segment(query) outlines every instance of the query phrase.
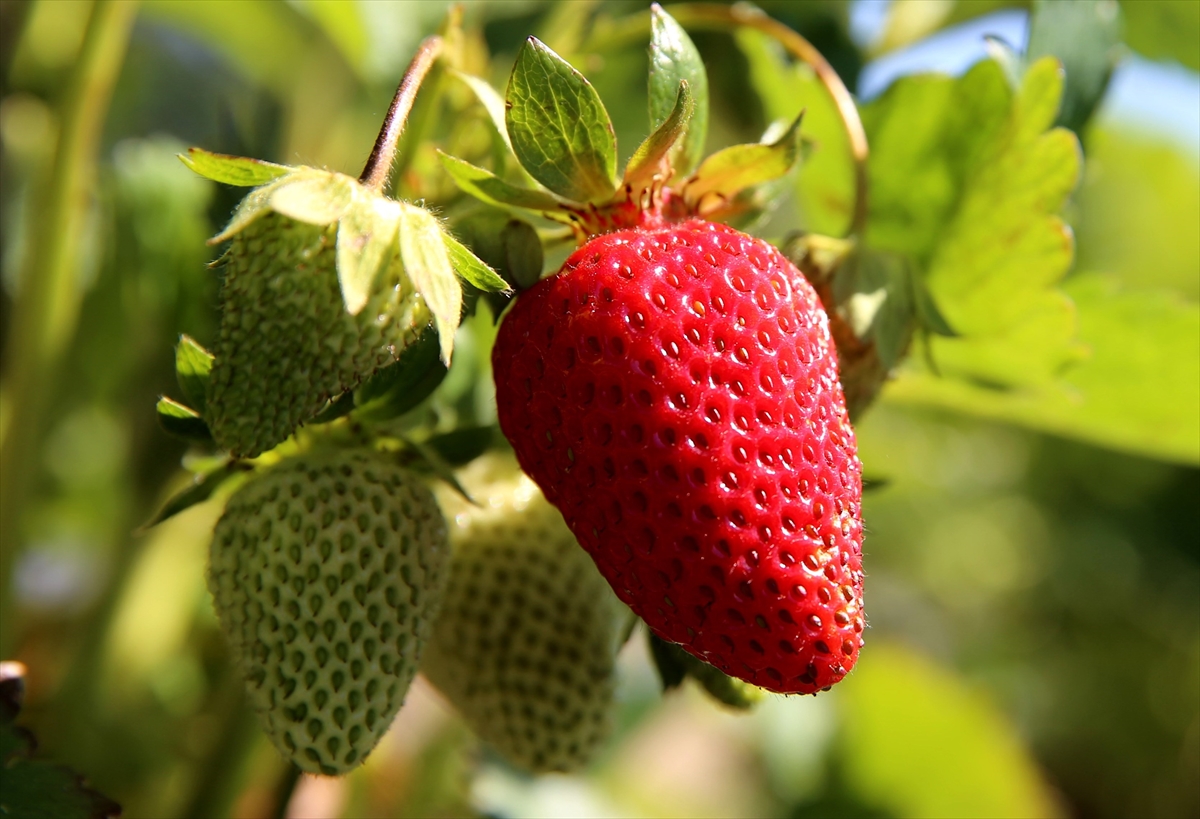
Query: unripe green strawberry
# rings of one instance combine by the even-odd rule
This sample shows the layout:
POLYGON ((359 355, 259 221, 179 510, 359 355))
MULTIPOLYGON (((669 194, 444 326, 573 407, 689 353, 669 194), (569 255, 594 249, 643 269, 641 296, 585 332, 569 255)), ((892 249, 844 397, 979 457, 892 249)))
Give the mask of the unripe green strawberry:
POLYGON ((615 657, 631 618, 564 524, 563 519, 509 456, 486 455, 461 472, 460 479, 479 505, 473 506, 447 492, 441 498, 449 522, 453 556, 443 608, 422 662, 422 671, 452 701, 475 732, 512 763, 533 772, 570 771, 585 765, 609 732, 613 705, 615 657))
POLYGON ((431 320, 430 311, 404 271, 395 242, 391 243, 381 266, 380 281, 360 310, 353 314, 345 307, 337 272, 338 223, 320 227, 268 211, 235 234, 227 254, 221 299, 223 314, 208 391, 206 419, 217 442, 237 455, 252 457, 286 439, 298 425, 315 415, 331 397, 337 396, 398 357, 399 353, 417 338, 431 320))
POLYGON ((359 765, 388 728, 407 691, 442 596, 447 548, 445 523, 429 489, 385 455, 368 451, 311 453, 283 462, 233 494, 213 534, 208 582, 222 628, 230 640, 263 727, 277 748, 303 770, 326 774, 342 774, 359 765))

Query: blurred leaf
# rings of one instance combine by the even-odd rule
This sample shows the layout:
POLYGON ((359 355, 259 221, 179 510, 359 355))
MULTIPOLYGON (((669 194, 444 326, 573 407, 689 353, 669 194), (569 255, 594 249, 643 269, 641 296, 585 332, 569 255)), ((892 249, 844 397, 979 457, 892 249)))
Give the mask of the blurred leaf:
POLYGON ((497 134, 511 153, 513 150, 505 120, 505 100, 486 80, 456 71, 449 72, 462 81, 471 89, 486 111, 497 134))
POLYGON ((214 358, 210 353, 189 336, 185 334, 180 336, 176 349, 175 367, 177 380, 184 397, 199 415, 203 416, 205 409, 207 386, 214 358))
POLYGON ((720 150, 706 158, 683 188, 683 195, 689 206, 697 207, 701 213, 714 213, 744 190, 781 177, 791 169, 799 157, 799 128, 803 115, 802 111, 779 139, 769 144, 760 143, 736 145, 720 150))
POLYGON ((749 29, 740 29, 735 36, 738 44, 750 65, 750 83, 762 101, 766 115, 772 121, 788 120, 799 107, 806 110, 801 134, 810 148, 804 158, 803 170, 796 176, 796 189, 804 229, 813 232, 841 237, 848 230, 854 208, 854 164, 849 142, 836 105, 811 68, 805 64, 789 62, 781 47, 767 36, 749 29))
POLYGON ((443 240, 455 273, 474 287, 485 292, 503 292, 511 290, 509 284, 490 267, 448 233, 443 231, 443 240))
POLYGON ((487 203, 501 207, 513 207, 550 212, 557 212, 560 206, 558 200, 544 191, 516 186, 504 181, 490 172, 465 161, 439 151, 439 157, 444 168, 458 186, 465 192, 487 203))
POLYGON ((1002 391, 965 380, 936 377, 926 372, 907 371, 884 391, 885 399, 903 403, 921 403, 1021 425, 1118 449, 1193 465, 1200 464, 1200 350, 1200 306, 1162 294, 1121 292, 1114 282, 1092 274, 1073 278, 1066 290, 1077 306, 1081 338, 1090 350, 1089 358, 1066 371, 1060 382, 1002 391))
POLYGON ((1125 40, 1129 46, 1148 57, 1158 59, 1166 58, 1176 60, 1192 70, 1200 70, 1200 3, 1172 0, 1126 0, 1121 4, 1125 23, 1125 40))
POLYGON ((1200 299, 1200 242, 1194 241, 1196 224, 1200 224, 1200 164, 1171 145, 1133 133, 1093 127, 1088 136, 1088 161, 1081 190, 1076 197, 1077 213, 1074 223, 1078 245, 1078 268, 1117 274, 1127 288, 1170 289, 1193 301, 1200 299))
POLYGON ((343 0, 300 0, 295 6, 311 17, 325 33, 351 67, 362 77, 366 77, 369 39, 360 4, 343 0))
POLYGON ((380 269, 390 263, 395 253, 395 242, 400 216, 395 202, 359 191, 338 223, 336 243, 336 265, 339 285, 345 308, 352 315, 357 315, 365 306, 375 289, 375 283, 380 269))
POLYGON ((203 442, 212 442, 212 434, 203 418, 196 412, 190 408, 167 397, 161 397, 158 402, 156 409, 159 422, 163 429, 170 434, 187 440, 203 442))
POLYGON ((214 3, 209 0, 146 0, 141 6, 141 12, 150 20, 168 23, 203 43, 228 59, 241 71, 256 82, 265 84, 280 92, 287 93, 295 82, 297 65, 301 64, 311 49, 309 36, 305 29, 311 27, 287 4, 264 0, 246 0, 236 3, 214 3))
POLYGON ((875 56, 913 44, 944 28, 1008 7, 1023 7, 1028 5, 1027 0, 894 0, 888 5, 886 18, 880 34, 870 45, 870 54, 875 56))
POLYGON ((671 151, 671 162, 679 178, 685 178, 697 165, 703 155, 708 128, 709 104, 707 74, 699 53, 688 35, 662 7, 656 3, 651 6, 651 28, 649 88, 650 128, 656 133, 670 120, 679 104, 680 83, 687 82, 692 109, 690 116, 684 115, 681 123, 682 135, 671 151))
POLYGON ((971 690, 958 677, 899 647, 876 643, 863 656, 854 672, 837 690, 844 728, 842 765, 847 783, 862 800, 883 807, 900 817, 1051 817, 1062 813, 1012 725, 984 696, 971 690))
POLYGON ((275 186, 270 195, 270 207, 278 213, 303 223, 321 226, 332 224, 345 214, 355 199, 357 182, 343 174, 301 167, 275 186))
POLYGON ((640 202, 645 191, 652 187, 656 178, 662 183, 666 182, 674 172, 667 160, 678 140, 685 132, 695 109, 694 99, 685 80, 681 81, 674 106, 669 115, 637 149, 627 165, 623 181, 629 187, 633 201, 640 202))
POLYGON ((215 491, 230 477, 244 472, 244 468, 240 467, 234 462, 229 461, 212 471, 195 475, 193 484, 177 493, 167 500, 151 519, 139 527, 139 531, 147 530, 183 511, 210 498, 215 491))
POLYGON ((663 692, 669 691, 680 686, 688 674, 682 658, 683 652, 676 646, 663 640, 648 629, 646 633, 651 655, 658 673, 663 692))
POLYGON ((210 180, 234 186, 259 186, 291 171, 289 167, 260 160, 210 152, 192 146, 186 154, 179 154, 180 160, 194 172, 210 180))
POLYGON ((462 288, 457 279, 444 243, 441 227, 429 212, 417 206, 401 203, 400 249, 405 271, 424 300, 433 315, 440 342, 442 360, 448 364, 452 354, 455 333, 460 322, 462 310, 462 288))
POLYGON ((85 785, 83 778, 68 768, 31 758, 36 743, 29 732, 16 726, 14 721, 20 710, 20 678, 5 677, 0 682, 0 816, 27 819, 104 819, 121 815, 121 806, 85 785))
POLYGON ((692 677, 710 697, 722 704, 738 710, 748 710, 760 702, 765 694, 763 689, 727 675, 715 667, 693 656, 680 646, 663 640, 647 629, 651 655, 658 671, 664 692, 679 686, 685 677, 692 677))
POLYGON ((616 144, 612 123, 596 91, 581 74, 537 39, 531 37, 522 46, 512 72, 507 91, 506 123, 514 150, 523 167, 537 180, 552 192, 569 199, 581 202, 607 199, 616 189, 616 144))
POLYGON ((1071 2, 1035 0, 1025 61, 1031 64, 1041 57, 1052 56, 1061 60, 1065 73, 1065 83, 1061 107, 1056 123, 1077 132, 1088 122, 1103 96, 1113 69, 1120 55, 1121 35, 1120 8, 1115 0, 1075 0, 1071 2))

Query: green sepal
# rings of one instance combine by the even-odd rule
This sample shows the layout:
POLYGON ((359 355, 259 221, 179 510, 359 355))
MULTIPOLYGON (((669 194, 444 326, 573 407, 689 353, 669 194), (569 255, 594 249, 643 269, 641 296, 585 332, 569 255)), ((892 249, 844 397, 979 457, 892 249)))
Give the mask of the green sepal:
POLYGON ((884 370, 890 370, 908 347, 915 324, 915 309, 912 298, 911 272, 905 262, 897 255, 867 251, 855 257, 852 269, 854 275, 841 277, 837 284, 849 283, 851 292, 837 300, 857 337, 874 343, 884 370))
POLYGON ((447 373, 447 368, 439 358, 439 342, 435 331, 427 330, 403 351, 396 362, 382 369, 368 379, 354 392, 355 419, 371 422, 386 421, 404 414, 425 400, 441 382, 447 373))
POLYGON ((198 415, 203 416, 205 411, 206 391, 214 359, 213 355, 187 334, 182 334, 176 348, 175 368, 177 381, 185 399, 198 415))
POLYGON ((664 693, 680 686, 683 682, 687 675, 687 670, 680 655, 682 652, 674 645, 666 642, 648 630, 647 634, 650 652, 660 679, 662 689, 664 693))
POLYGON ((364 308, 374 291, 379 272, 394 258, 400 215, 396 202, 377 196, 359 194, 355 197, 338 222, 336 245, 336 263, 339 286, 347 312, 355 316, 364 308))
POLYGON ((439 156, 443 166, 457 186, 465 192, 487 203, 501 207, 513 207, 551 213, 559 211, 561 206, 558 200, 544 191, 512 185, 484 169, 439 151, 439 156))
POLYGON ((485 292, 511 292, 511 287, 499 274, 479 258, 470 250, 444 230, 442 236, 452 267, 458 276, 476 288, 485 292))
POLYGON ((685 132, 675 146, 671 160, 679 176, 685 176, 695 169, 703 153, 707 133, 709 101, 706 71, 695 45, 679 24, 656 3, 651 8, 652 33, 650 46, 649 99, 651 129, 657 130, 670 118, 677 102, 677 94, 681 82, 687 82, 694 101, 694 110, 685 132))
POLYGON ((356 180, 343 174, 302 167, 280 182, 272 191, 269 202, 271 208, 278 213, 303 223, 321 226, 332 224, 342 218, 354 200, 359 186, 356 180))
POLYGON ((805 112, 801 112, 779 139, 769 144, 760 143, 731 146, 715 153, 705 159, 692 177, 683 185, 683 195, 688 206, 704 216, 718 212, 743 190, 781 177, 790 171, 800 154, 799 128, 805 112))
POLYGON ((425 446, 436 452, 447 463, 454 467, 460 467, 472 461, 486 452, 497 437, 498 428, 493 426, 482 426, 478 427, 465 427, 431 437, 425 441, 425 446))
POLYGON ((629 161, 624 176, 624 182, 631 190, 635 202, 640 200, 642 192, 651 186, 656 178, 665 183, 674 173, 671 161, 672 150, 682 136, 686 138, 689 123, 694 116, 695 102, 687 81, 681 79, 673 107, 669 115, 639 147, 629 161))
POLYGON ((530 37, 519 51, 507 88, 505 121, 515 154, 526 171, 549 190, 569 200, 580 202, 608 200, 616 190, 616 138, 611 119, 593 86, 573 67, 536 38, 530 37))
POLYGON ((422 208, 405 203, 399 203, 401 216, 400 249, 405 271, 422 297, 433 316, 440 343, 442 360, 448 365, 452 354, 455 334, 461 318, 463 293, 449 258, 441 227, 433 215, 422 208))
POLYGON ((481 209, 462 221, 455 228, 474 253, 496 271, 509 284, 518 290, 528 289, 540 279, 544 262, 544 252, 542 242, 536 229, 527 222, 510 216, 508 212, 492 209, 481 209))
POLYGON ((290 172, 290 167, 260 160, 211 152, 196 147, 188 148, 187 154, 178 154, 179 159, 192 171, 207 179, 232 186, 251 187, 262 185, 290 172))
POLYGON ((938 307, 923 279, 919 276, 911 276, 912 295, 916 316, 921 328, 933 334, 949 338, 957 338, 961 336, 953 328, 938 307))
POLYGON ((271 198, 275 190, 285 181, 286 177, 282 177, 273 180, 247 194, 239 204, 226 226, 219 233, 207 241, 210 246, 230 239, 243 230, 256 220, 271 210, 271 198))
POLYGON ((311 424, 322 424, 331 422, 348 414, 355 409, 354 391, 346 391, 330 401, 307 422, 311 424))
POLYGON ((736 709, 748 710, 762 700, 765 694, 764 690, 747 682, 731 677, 713 666, 695 657, 676 644, 670 643, 648 631, 650 650, 661 679, 664 692, 679 686, 685 677, 692 677, 712 697, 719 702, 736 709))
POLYGON ((213 437, 208 426, 200 414, 186 405, 164 396, 159 399, 156 408, 159 422, 163 429, 170 434, 186 440, 204 442, 213 442, 213 437))
POLYGON ((403 436, 397 436, 417 456, 419 465, 423 466, 437 478, 445 482, 467 501, 473 505, 478 505, 473 498, 462 485, 455 474, 452 466, 434 449, 424 443, 418 442, 403 436))
POLYGON ((218 488, 233 476, 243 474, 249 470, 244 462, 229 460, 211 472, 194 475, 194 482, 168 499, 158 511, 147 521, 139 527, 138 532, 143 532, 191 507, 208 500, 218 488))

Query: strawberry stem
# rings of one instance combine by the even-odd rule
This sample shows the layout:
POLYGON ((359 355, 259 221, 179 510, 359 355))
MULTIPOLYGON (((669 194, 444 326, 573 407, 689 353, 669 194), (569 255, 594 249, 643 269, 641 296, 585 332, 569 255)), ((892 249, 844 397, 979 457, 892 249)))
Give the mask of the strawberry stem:
POLYGON ((362 185, 381 193, 387 182, 399 140, 418 92, 443 48, 443 41, 441 37, 434 35, 423 40, 400 82, 370 155, 359 179, 362 185))

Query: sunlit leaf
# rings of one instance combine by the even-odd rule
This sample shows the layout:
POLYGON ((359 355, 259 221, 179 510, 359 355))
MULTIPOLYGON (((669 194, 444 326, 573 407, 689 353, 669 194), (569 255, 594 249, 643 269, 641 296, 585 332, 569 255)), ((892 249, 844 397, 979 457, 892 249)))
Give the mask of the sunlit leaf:
POLYGON ((442 229, 432 214, 420 207, 401 203, 400 249, 405 271, 424 300, 433 315, 439 338, 442 360, 448 364, 452 354, 454 338, 462 313, 462 289, 456 276, 444 243, 442 229))
POLYGON ((336 245, 336 261, 338 280, 346 310, 352 315, 358 315, 373 294, 380 269, 390 262, 396 251, 395 241, 400 217, 396 203, 381 197, 359 194, 338 222, 336 245))
POLYGON ((180 160, 196 173, 208 179, 228 185, 253 187, 264 184, 291 171, 289 167, 261 160, 210 152, 195 147, 188 148, 188 153, 179 155, 180 160))
POLYGON ((1195 71, 1200 71, 1200 4, 1189 2, 1129 0, 1121 4, 1125 22, 1125 40, 1128 45, 1142 54, 1153 59, 1172 59, 1195 71))
POLYGON ((712 154, 703 161, 693 176, 683 187, 683 195, 688 204, 703 213, 711 213, 746 189, 783 176, 792 168, 799 156, 799 128, 803 115, 802 111, 782 136, 773 143, 735 145, 712 154))
POLYGON ((522 165, 535 179, 551 191, 568 199, 581 202, 607 199, 616 189, 616 143, 612 123, 596 91, 581 74, 541 42, 531 36, 521 48, 508 84, 506 122, 514 151, 522 165))
POLYGON ((638 148, 628 163, 624 176, 624 183, 630 187, 634 201, 640 201, 643 192, 651 186, 656 178, 661 182, 666 182, 674 171, 669 160, 672 149, 686 130, 688 123, 694 114, 695 107, 694 98, 685 80, 681 81, 673 109, 670 114, 638 148))
POLYGON ((554 212, 560 210, 560 203, 551 195, 543 191, 515 186, 501 179, 490 172, 458 158, 439 152, 439 157, 443 166, 454 181, 463 191, 485 202, 501 207, 514 207, 547 212, 554 212))
POLYGON ((184 333, 177 344, 175 364, 177 381, 186 401, 194 408, 197 414, 204 416, 207 386, 214 358, 210 353, 189 336, 184 333))
POLYGON ((1200 349, 1200 307, 1167 294, 1122 292, 1112 281, 1089 275, 1073 279, 1065 289, 1077 308, 1080 339, 1086 346, 1088 358, 1066 370, 1060 381, 1003 390, 979 381, 939 377, 922 370, 908 370, 885 389, 884 398, 893 402, 934 406, 987 418, 1009 422, 1118 449, 1193 465, 1200 463, 1200 349))
POLYGON ((985 696, 971 689, 961 678, 905 649, 875 642, 863 655, 855 670, 838 688, 844 750, 842 758, 846 780, 858 797, 897 816, 928 817, 1054 817, 1062 813, 1012 724, 985 696))
POLYGON ((671 161, 679 177, 685 177, 697 166, 703 153, 708 127, 709 98, 706 70, 698 52, 690 38, 674 19, 657 4, 653 4, 651 14, 651 28, 649 90, 649 100, 651 129, 658 132, 671 117, 677 106, 681 81, 687 83, 693 106, 690 118, 685 118, 680 136, 671 153, 671 161))
POLYGON ((161 397, 156 407, 158 420, 163 429, 174 436, 193 441, 209 442, 213 441, 211 432, 203 418, 195 411, 189 407, 167 397, 161 397))
POLYGON ((505 280, 447 232, 443 231, 443 239, 453 269, 461 278, 477 288, 486 292, 503 292, 511 289, 505 280))

